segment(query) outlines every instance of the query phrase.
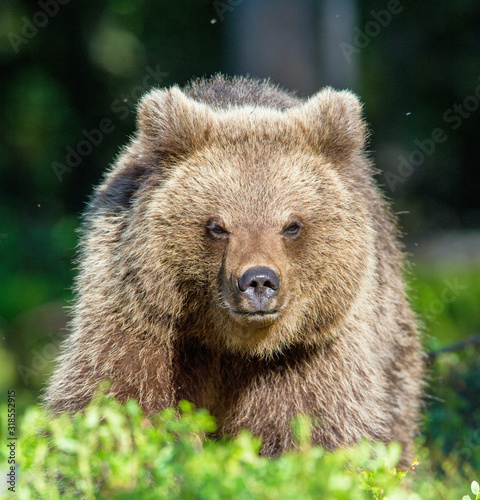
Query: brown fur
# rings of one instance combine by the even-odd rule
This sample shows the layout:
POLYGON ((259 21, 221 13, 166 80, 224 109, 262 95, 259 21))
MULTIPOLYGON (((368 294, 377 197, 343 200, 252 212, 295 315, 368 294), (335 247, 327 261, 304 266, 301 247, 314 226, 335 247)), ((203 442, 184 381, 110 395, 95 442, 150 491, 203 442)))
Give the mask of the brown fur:
POLYGON ((289 419, 303 412, 317 417, 313 432, 314 442, 329 448, 355 443, 360 437, 401 442, 404 447, 403 466, 411 459, 412 438, 416 432, 422 379, 421 356, 414 317, 406 300, 402 272, 402 255, 397 245, 395 225, 373 178, 373 168, 363 152, 366 131, 356 96, 326 88, 304 102, 265 82, 218 77, 197 81, 184 89, 155 90, 146 95, 139 106, 138 133, 97 189, 85 217, 72 330, 45 398, 53 410, 79 410, 88 402, 97 383, 106 377, 113 382, 111 391, 118 399, 136 398, 147 412, 155 412, 184 398, 210 410, 218 421, 219 435, 234 434, 244 427, 263 438, 263 452, 272 456, 294 446, 289 419), (268 317, 236 316, 231 311, 250 307, 231 291, 236 279, 251 266, 269 266, 281 277, 281 288, 271 304, 278 312, 268 317), (281 232, 292 221, 301 220, 301 234, 294 240, 281 232), (213 239, 206 229, 213 219, 230 233, 213 239))

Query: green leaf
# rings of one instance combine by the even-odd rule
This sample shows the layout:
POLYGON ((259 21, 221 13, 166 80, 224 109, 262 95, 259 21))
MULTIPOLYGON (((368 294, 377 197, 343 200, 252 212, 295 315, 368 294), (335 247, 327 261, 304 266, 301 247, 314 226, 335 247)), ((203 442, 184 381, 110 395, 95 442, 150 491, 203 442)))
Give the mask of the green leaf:
POLYGON ((473 481, 471 484, 471 489, 472 493, 476 495, 476 496, 480 494, 480 486, 478 482, 477 481, 473 481))

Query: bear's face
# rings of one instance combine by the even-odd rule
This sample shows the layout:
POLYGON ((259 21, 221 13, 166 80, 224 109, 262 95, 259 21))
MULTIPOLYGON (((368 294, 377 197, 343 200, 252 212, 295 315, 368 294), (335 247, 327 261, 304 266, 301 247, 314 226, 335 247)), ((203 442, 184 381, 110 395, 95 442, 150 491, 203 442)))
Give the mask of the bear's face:
MULTIPOLYGON (((177 148, 170 164, 162 167, 162 181, 148 190, 148 210, 143 215, 146 232, 155 243, 149 266, 159 263, 182 297, 183 311, 178 315, 186 336, 194 335, 212 346, 264 356, 271 355, 294 343, 315 344, 328 340, 334 329, 353 309, 364 282, 369 279, 372 267, 372 231, 369 217, 345 170, 362 148, 348 137, 350 153, 343 151, 340 139, 319 149, 310 134, 307 103, 286 112, 249 108, 214 111, 183 96, 168 96, 177 109, 166 111, 169 121, 157 136, 151 129, 147 141, 164 140, 169 134, 177 148)), ((151 117, 145 104, 140 120, 140 130, 148 117, 150 127, 162 123, 162 116, 151 117)))

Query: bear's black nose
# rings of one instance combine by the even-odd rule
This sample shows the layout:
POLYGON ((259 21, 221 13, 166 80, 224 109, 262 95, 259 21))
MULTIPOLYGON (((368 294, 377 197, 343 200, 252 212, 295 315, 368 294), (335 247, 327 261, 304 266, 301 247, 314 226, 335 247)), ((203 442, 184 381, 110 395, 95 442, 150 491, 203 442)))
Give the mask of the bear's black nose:
POLYGON ((240 291, 248 297, 248 299, 256 305, 258 309, 263 309, 268 303, 268 301, 277 295, 280 285, 280 278, 274 270, 266 267, 260 267, 258 268, 250 268, 239 278, 237 283, 240 291))

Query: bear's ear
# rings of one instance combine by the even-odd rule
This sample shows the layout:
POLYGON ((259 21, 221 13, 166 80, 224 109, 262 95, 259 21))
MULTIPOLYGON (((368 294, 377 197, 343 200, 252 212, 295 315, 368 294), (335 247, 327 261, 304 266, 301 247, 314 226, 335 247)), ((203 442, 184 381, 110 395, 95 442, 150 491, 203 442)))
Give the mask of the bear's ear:
POLYGON ((362 117, 362 107, 357 97, 349 91, 336 91, 331 88, 327 87, 310 98, 302 105, 291 109, 287 112, 302 124, 308 139, 315 149, 323 153, 333 162, 343 162, 349 160, 353 154, 357 154, 363 149, 367 136, 367 129, 362 117))
POLYGON ((186 96, 178 87, 174 87, 167 89, 157 89, 150 92, 143 97, 138 107, 137 124, 140 137, 148 147, 162 154, 177 156, 187 155, 202 146, 207 140, 209 131, 215 120, 214 114, 209 107, 186 96))

